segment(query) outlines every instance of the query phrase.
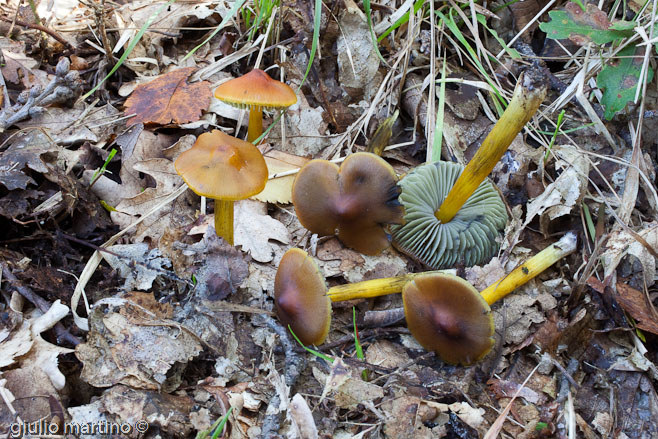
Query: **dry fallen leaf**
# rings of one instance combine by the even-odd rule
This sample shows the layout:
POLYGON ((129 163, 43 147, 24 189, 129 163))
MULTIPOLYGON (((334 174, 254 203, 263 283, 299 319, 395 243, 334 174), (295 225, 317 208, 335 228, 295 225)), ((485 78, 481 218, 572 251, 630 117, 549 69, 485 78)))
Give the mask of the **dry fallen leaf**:
POLYGON ((181 124, 199 120, 202 112, 208 108, 211 96, 210 83, 205 81, 190 84, 186 81, 196 68, 189 67, 171 71, 147 83, 138 85, 135 90, 125 103, 125 111, 126 115, 135 114, 126 124, 130 125, 140 123, 155 125, 181 124))
MULTIPOLYGON (((268 180, 264 190, 251 198, 264 202, 287 204, 292 202, 292 186, 296 175, 289 175, 282 177, 268 180)), ((300 168, 309 161, 308 159, 273 149, 264 154, 270 177, 274 174, 280 173, 300 168)))
POLYGON ((589 170, 589 161, 587 156, 571 145, 554 146, 553 151, 559 158, 556 162, 556 167, 564 170, 555 181, 546 187, 543 193, 528 203, 525 225, 529 224, 536 215, 540 215, 540 224, 542 231, 546 231, 550 221, 561 216, 568 215, 573 207, 579 203, 587 187, 589 170))
POLYGON ((274 240, 285 244, 289 244, 289 234, 287 228, 280 222, 267 215, 267 209, 265 203, 247 200, 243 200, 235 204, 235 245, 241 245, 244 252, 249 252, 254 260, 261 262, 270 262, 273 258, 273 247, 268 240, 274 240))
POLYGON ((197 339, 177 322, 166 318, 167 309, 163 310, 151 293, 142 293, 134 292, 122 298, 110 299, 96 303, 93 311, 89 317, 90 331, 86 342, 77 346, 75 352, 77 357, 83 364, 81 379, 96 387, 108 387, 122 382, 135 388, 171 391, 178 387, 183 370, 182 366, 198 354, 202 349, 197 339))

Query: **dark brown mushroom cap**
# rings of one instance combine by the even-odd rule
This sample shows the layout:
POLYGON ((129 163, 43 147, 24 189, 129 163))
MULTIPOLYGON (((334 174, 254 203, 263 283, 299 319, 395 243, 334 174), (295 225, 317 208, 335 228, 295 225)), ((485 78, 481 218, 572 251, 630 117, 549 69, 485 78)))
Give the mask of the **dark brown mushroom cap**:
POLYGON ((293 185, 292 198, 296 213, 302 225, 312 232, 321 235, 331 235, 337 232, 340 240, 346 245, 365 254, 376 254, 390 245, 390 239, 383 227, 384 224, 402 224, 404 211, 397 198, 400 190, 397 184, 398 179, 392 167, 380 157, 371 153, 356 153, 349 156, 340 166, 325 160, 312 160, 303 167, 298 174, 293 185))
POLYGON ((258 106, 268 108, 285 108, 297 103, 297 97, 293 89, 286 84, 273 79, 266 73, 259 69, 255 69, 250 72, 242 76, 223 83, 215 89, 215 97, 218 99, 236 106, 245 107, 258 106))
POLYGON ((494 344, 494 325, 490 307, 475 288, 466 281, 456 276, 445 274, 419 275, 406 284, 402 293, 406 319, 409 330, 425 349, 436 352, 446 363, 468 365, 480 360, 490 351, 494 344))
POLYGON ((405 225, 391 227, 395 247, 406 254, 434 269, 442 269, 462 263, 469 267, 473 265, 485 263, 493 257, 499 248, 496 238, 507 223, 507 212, 505 206, 498 193, 490 181, 483 181, 450 222, 442 223, 436 218, 435 214, 464 168, 461 164, 440 161, 422 165, 416 168, 399 182, 402 192, 399 198, 405 209, 405 225))
POLYGON ((247 198, 260 192, 264 189, 268 176, 267 165, 260 151, 252 144, 225 134, 219 130, 213 130, 198 137, 193 147, 179 155, 175 162, 175 168, 178 173, 193 191, 199 195, 214 199, 219 199, 233 201, 247 198))
POLYGON ((297 337, 306 345, 319 345, 323 343, 328 333, 331 320, 331 302, 327 292, 325 281, 315 261, 303 250, 296 248, 292 248, 285 253, 281 260, 276 274, 274 290, 275 305, 277 316, 286 329, 290 326, 297 337))

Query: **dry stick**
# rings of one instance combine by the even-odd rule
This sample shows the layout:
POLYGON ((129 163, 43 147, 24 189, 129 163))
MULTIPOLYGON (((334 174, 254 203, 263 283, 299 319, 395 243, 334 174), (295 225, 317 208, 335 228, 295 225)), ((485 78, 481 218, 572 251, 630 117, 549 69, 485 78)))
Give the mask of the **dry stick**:
MULTIPOLYGON (((9 269, 7 265, 2 265, 2 275, 8 279, 18 293, 20 294, 36 306, 45 314, 50 309, 51 305, 49 302, 38 295, 29 287, 21 285, 21 283, 18 279, 9 269)), ((65 328, 61 322, 58 322, 54 327, 58 340, 62 340, 67 342, 74 346, 76 346, 82 342, 80 339, 73 335, 65 328)))
POLYGON ((512 99, 501 117, 487 136, 478 150, 459 177, 435 215, 443 224, 451 221, 467 200, 490 173, 503 155, 515 137, 523 128, 526 123, 532 118, 542 102, 547 92, 547 83, 546 78, 539 66, 534 65, 523 73, 516 85, 512 99))
POLYGON ((15 20, 0 16, 0 20, 7 22, 14 23, 21 26, 41 31, 49 35, 72 51, 76 51, 76 48, 73 46, 56 32, 42 25, 34 23, 30 23, 19 20, 15 20))

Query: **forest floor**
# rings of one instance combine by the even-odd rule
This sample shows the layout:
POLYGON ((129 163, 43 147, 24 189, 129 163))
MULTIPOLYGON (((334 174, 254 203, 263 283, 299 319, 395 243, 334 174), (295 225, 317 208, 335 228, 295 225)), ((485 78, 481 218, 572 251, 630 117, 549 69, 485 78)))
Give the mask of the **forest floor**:
POLYGON ((656 39, 657 1, 588 3, 538 0, 487 3, 396 0, 83 1, 7 1, 0 4, 0 432, 13 437, 82 432, 105 438, 107 426, 122 429, 116 437, 199 437, 258 438, 658 438, 658 290, 655 285, 658 244, 656 39), (577 236, 576 250, 491 307, 495 329, 493 350, 480 361, 468 366, 448 364, 418 343, 398 314, 403 304, 399 294, 334 303, 330 334, 314 354, 303 350, 276 319, 273 284, 281 258, 292 247, 308 251, 330 286, 421 272, 428 268, 392 246, 372 257, 348 248, 335 237, 316 236, 301 225, 291 201, 295 175, 311 158, 337 161, 374 146, 401 178, 422 163, 442 160, 467 164, 509 103, 517 82, 529 68, 541 70, 549 93, 489 176, 506 204, 507 225, 497 238, 495 257, 468 268, 461 260, 449 267, 480 291, 568 233, 577 236), (213 128, 244 139, 249 115, 214 98, 217 85, 259 67, 292 87, 299 101, 283 112, 265 111, 263 142, 259 145, 271 175, 264 192, 235 204, 235 246, 216 236, 213 226, 214 203, 191 192, 177 173, 173 161, 213 128))

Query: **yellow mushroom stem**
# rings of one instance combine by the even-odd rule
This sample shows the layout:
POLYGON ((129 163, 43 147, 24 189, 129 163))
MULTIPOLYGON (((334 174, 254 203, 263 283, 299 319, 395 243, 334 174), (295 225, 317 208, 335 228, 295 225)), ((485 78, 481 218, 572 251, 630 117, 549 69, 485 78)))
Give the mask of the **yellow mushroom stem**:
POLYGON ((448 273, 452 270, 440 270, 417 273, 409 273, 402 276, 369 280, 360 282, 330 287, 327 293, 332 302, 346 301, 356 299, 377 297, 397 293, 401 293, 404 286, 416 276, 437 273, 448 273))
POLYGON ((262 130, 263 124, 262 107, 258 106, 250 106, 249 117, 248 129, 247 142, 253 143, 256 139, 262 135, 263 129, 262 130))
POLYGON ((529 69, 519 79, 514 91, 512 99, 501 117, 487 136, 474 156, 469 162, 439 208, 435 213, 436 218, 443 224, 451 221, 467 200, 490 173, 501 158, 513 140, 529 120, 533 117, 546 95, 547 85, 542 72, 538 70, 529 69))
MULTIPOLYGON (((519 266, 506 276, 485 289, 481 293, 486 302, 490 305, 499 300, 520 286, 528 282, 560 259, 576 250, 577 239, 574 233, 569 232, 558 241, 538 253, 519 266)), ((404 285, 415 277, 421 275, 429 275, 435 273, 447 273, 451 270, 439 270, 419 273, 411 273, 397 277, 377 279, 336 286, 329 289, 327 293, 332 302, 351 300, 356 299, 377 297, 390 294, 401 293, 404 285)))
POLYGON ((215 199, 215 205, 214 222, 216 234, 225 239, 232 247, 234 244, 234 201, 215 199))
POLYGON ((518 287, 528 282, 549 267, 562 258, 575 251, 577 240, 575 234, 570 232, 565 235, 557 242, 549 246, 538 253, 516 268, 506 276, 485 289, 481 293, 486 302, 490 305, 504 297, 518 287))

